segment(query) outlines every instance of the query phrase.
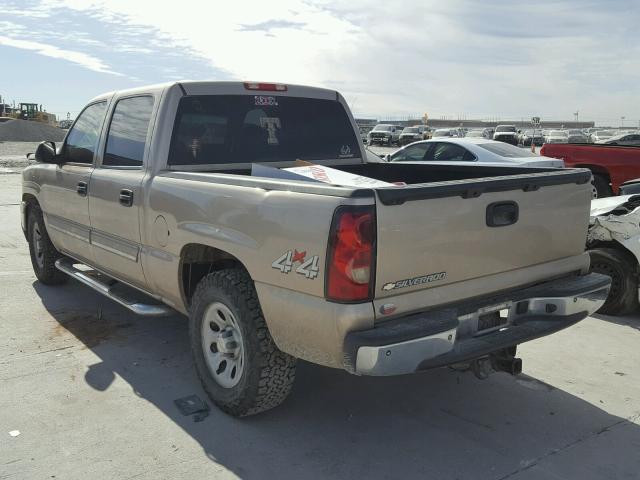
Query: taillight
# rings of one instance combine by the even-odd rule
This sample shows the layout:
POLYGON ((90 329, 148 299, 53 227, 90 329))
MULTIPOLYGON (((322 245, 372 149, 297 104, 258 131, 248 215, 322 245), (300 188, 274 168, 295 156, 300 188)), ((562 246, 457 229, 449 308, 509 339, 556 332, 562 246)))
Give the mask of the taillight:
POLYGON ((343 303, 353 303, 366 301, 372 299, 375 273, 375 258, 376 234, 375 211, 373 206, 344 206, 336 209, 332 222, 328 246, 325 291, 327 300, 343 303))
POLYGON ((287 91, 287 85, 281 84, 272 83, 252 82, 244 82, 245 89, 249 90, 264 91, 287 91))

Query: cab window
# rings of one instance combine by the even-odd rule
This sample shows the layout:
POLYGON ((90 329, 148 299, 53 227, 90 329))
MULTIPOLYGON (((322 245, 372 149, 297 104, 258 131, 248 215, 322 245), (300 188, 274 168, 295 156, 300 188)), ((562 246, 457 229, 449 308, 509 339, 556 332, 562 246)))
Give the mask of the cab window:
POLYGON ((67 135, 64 146, 64 156, 65 162, 87 164, 92 164, 104 118, 106 110, 106 101, 87 106, 80 115, 67 135))
POLYGON ((103 161, 104 166, 135 166, 139 167, 142 165, 148 131, 154 103, 153 96, 141 96, 121 99, 116 105, 109 128, 103 161))

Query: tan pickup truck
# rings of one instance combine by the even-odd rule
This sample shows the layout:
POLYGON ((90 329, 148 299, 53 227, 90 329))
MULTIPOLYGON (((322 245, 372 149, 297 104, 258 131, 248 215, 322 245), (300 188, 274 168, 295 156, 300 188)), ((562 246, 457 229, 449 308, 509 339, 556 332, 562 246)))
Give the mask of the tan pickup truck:
POLYGON ((297 358, 362 375, 398 375, 446 365, 467 365, 481 376, 495 369, 519 374, 521 363, 515 356, 516 345, 573 325, 601 306, 609 290, 609 277, 588 273, 589 257, 584 251, 591 195, 589 170, 370 163, 347 104, 337 91, 291 85, 235 82, 182 82, 108 93, 91 100, 78 117, 61 146, 43 141, 36 153, 37 162, 23 173, 22 219, 35 273, 41 282, 54 285, 72 277, 141 315, 188 314, 191 346, 204 389, 222 410, 236 416, 253 414, 281 404, 291 389, 297 358), (289 168, 299 159, 392 184, 388 186, 349 186, 252 175, 252 165, 289 168))

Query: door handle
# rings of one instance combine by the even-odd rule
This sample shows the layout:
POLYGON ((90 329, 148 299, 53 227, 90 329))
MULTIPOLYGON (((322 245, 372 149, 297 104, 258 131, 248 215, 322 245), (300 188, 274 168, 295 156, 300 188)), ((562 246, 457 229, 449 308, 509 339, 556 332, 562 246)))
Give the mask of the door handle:
POLYGON ((77 184, 76 190, 79 195, 83 197, 87 196, 88 187, 87 182, 81 181, 77 184))
POLYGON ((119 195, 119 203, 124 206, 129 207, 133 206, 133 191, 128 189, 121 189, 119 195))
POLYGON ((504 201, 502 202, 496 202, 487 206, 486 213, 486 224, 490 227, 501 227, 514 224, 518 221, 519 215, 519 208, 517 203, 512 201, 504 201))

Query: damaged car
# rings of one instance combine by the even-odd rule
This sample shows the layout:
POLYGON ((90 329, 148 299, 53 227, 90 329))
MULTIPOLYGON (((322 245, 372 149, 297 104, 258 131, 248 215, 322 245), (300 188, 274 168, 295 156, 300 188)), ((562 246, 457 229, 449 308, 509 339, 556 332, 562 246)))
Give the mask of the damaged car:
POLYGON ((587 241, 587 248, 591 257, 591 271, 611 276, 612 283, 608 298, 598 312, 603 314, 614 315, 623 315, 632 313, 638 308, 640 263, 640 195, 627 195, 593 200, 591 210, 587 241))

